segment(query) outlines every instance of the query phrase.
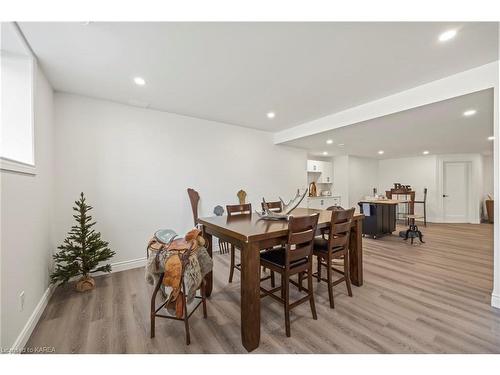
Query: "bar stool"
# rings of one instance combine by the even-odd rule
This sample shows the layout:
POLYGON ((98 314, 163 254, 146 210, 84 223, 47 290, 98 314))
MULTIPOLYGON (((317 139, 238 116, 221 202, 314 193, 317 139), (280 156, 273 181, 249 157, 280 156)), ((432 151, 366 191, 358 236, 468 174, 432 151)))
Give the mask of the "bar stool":
POLYGON ((286 245, 261 253, 260 258, 261 266, 268 268, 273 272, 278 272, 281 276, 281 285, 270 290, 260 287, 260 289, 263 293, 261 297, 269 296, 276 300, 284 305, 286 336, 291 337, 290 322, 290 310, 295 307, 307 301, 309 301, 313 319, 317 319, 313 292, 312 273, 313 243, 317 225, 319 214, 315 214, 310 216, 296 217, 290 217, 288 227, 288 237, 286 245), (299 287, 299 290, 305 291, 307 295, 290 304, 289 287, 290 283, 299 287), (290 279, 291 275, 302 274, 307 271, 308 279, 308 288, 306 289, 300 286, 300 284, 290 279), (274 294, 274 293, 281 290, 281 298, 274 294))
MULTIPOLYGON (((252 208, 250 203, 246 204, 236 205, 226 205, 226 209, 228 217, 239 215, 248 215, 252 213, 252 208)), ((232 283, 235 268, 241 272, 241 264, 235 264, 235 247, 232 243, 230 246, 230 254, 231 258, 230 263, 230 268, 229 283, 232 283)))
MULTIPOLYGON (((314 243, 313 253, 317 258, 317 272, 311 276, 317 278, 318 282, 322 281, 327 281, 328 288, 330 307, 334 308, 333 286, 345 281, 349 297, 352 297, 352 292, 349 271, 349 245, 352 222, 355 209, 352 208, 347 210, 333 210, 331 214, 331 219, 330 230, 328 233, 328 240, 321 237, 315 238, 314 243), (332 263, 334 259, 343 259, 343 271, 333 267, 332 263), (334 271, 341 274, 342 277, 334 281, 333 276, 334 271), (327 278, 322 278, 322 267, 326 267, 327 273, 327 278)), ((302 283, 302 277, 298 280, 302 283)))

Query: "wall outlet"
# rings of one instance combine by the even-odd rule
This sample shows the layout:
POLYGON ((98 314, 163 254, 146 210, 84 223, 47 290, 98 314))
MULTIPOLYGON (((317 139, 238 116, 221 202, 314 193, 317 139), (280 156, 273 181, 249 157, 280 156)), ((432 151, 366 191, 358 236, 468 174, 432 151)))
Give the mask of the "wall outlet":
POLYGON ((25 293, 23 290, 19 295, 19 311, 23 312, 22 311, 24 310, 25 298, 25 293))

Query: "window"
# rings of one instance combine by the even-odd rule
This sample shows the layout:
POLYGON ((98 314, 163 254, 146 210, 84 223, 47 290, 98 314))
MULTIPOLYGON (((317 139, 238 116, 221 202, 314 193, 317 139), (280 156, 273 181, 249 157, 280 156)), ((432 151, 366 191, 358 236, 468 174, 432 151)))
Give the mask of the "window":
POLYGON ((0 138, 0 153, 1 169, 25 173, 35 174, 34 148, 33 105, 33 92, 34 58, 16 24, 12 23, 1 23, 1 73, 0 77, 1 85, 1 115, 0 138))

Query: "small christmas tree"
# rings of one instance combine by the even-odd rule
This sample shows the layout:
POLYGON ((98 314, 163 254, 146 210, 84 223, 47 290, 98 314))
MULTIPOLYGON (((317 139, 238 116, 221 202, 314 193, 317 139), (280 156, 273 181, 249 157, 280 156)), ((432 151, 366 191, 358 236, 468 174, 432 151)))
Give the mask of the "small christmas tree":
POLYGON ((52 256, 56 264, 56 268, 51 275, 51 283, 65 284, 72 278, 76 276, 82 275, 76 286, 77 290, 82 291, 91 289, 95 286, 95 282, 90 276, 91 273, 100 272, 111 272, 111 265, 108 264, 98 267, 99 263, 107 260, 114 256, 116 253, 108 248, 108 242, 101 240, 101 234, 91 228, 97 223, 92 221, 92 217, 87 213, 93 208, 86 203, 87 202, 82 191, 79 201, 75 201, 76 206, 72 209, 78 213, 73 215, 77 223, 71 227, 68 236, 58 248, 60 251, 52 256))

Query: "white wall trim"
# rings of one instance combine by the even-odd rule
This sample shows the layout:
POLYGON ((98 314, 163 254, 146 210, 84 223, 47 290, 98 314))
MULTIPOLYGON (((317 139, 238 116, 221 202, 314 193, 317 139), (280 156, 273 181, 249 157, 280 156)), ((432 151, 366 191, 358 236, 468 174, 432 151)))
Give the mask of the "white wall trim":
POLYGON ((491 303, 492 307, 494 307, 500 309, 500 295, 495 295, 497 294, 492 293, 491 303))
POLYGON ((29 175, 36 175, 36 170, 35 166, 3 157, 0 157, 0 170, 29 175))
POLYGON ((9 351, 11 353, 21 353, 38 322, 50 299, 55 289, 55 285, 50 285, 46 290, 22 330, 12 346, 9 351))
MULTIPOLYGON (((111 266, 112 270, 111 273, 114 273, 123 271, 136 268, 144 267, 146 264, 146 257, 141 257, 143 258, 140 258, 112 263, 111 266)), ((95 277, 107 274, 107 272, 97 272, 93 274, 90 275, 94 277, 95 277)))
MULTIPOLYGON (((16 354, 21 353, 30 337, 49 301, 56 288, 56 285, 50 285, 45 291, 30 317, 18 336, 14 343, 10 348, 9 353, 16 354)), ((146 263, 146 257, 124 261, 113 263, 111 265, 112 269, 111 273, 114 273, 136 268, 144 267, 146 263)), ((106 272, 98 272, 91 275, 95 277, 107 274, 106 272)))
POLYGON ((496 83, 498 68, 498 61, 484 65, 428 83, 367 103, 354 107, 278 132, 274 134, 274 143, 279 144, 296 139, 380 117, 459 96, 493 87, 496 83))

